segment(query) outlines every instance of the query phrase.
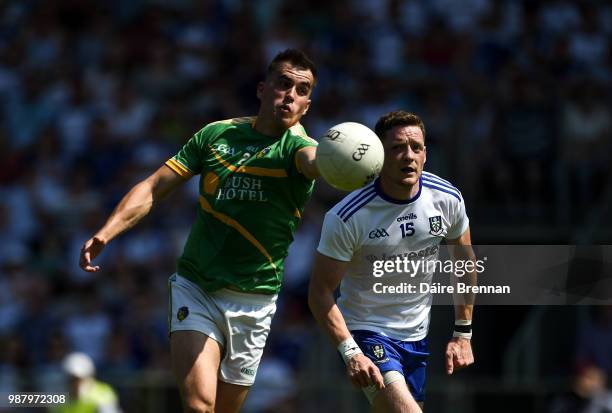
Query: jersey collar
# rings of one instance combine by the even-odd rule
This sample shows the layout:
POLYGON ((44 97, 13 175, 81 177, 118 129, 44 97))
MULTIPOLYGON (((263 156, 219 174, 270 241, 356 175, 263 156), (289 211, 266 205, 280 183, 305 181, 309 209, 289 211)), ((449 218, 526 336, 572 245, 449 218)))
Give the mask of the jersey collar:
POLYGON ((374 184, 376 193, 384 200, 391 203, 398 204, 408 204, 412 203, 417 200, 420 196, 422 189, 422 179, 420 176, 418 184, 419 186, 418 191, 412 198, 405 200, 399 200, 391 197, 385 194, 382 189, 380 182, 380 178, 376 179, 374 184))

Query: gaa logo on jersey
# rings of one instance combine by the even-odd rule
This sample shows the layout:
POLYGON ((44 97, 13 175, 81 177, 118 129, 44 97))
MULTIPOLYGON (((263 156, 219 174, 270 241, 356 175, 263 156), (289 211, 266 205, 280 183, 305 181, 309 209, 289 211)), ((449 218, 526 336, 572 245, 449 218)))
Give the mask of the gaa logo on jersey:
POLYGON ((428 232, 432 235, 439 235, 442 233, 443 229, 442 227, 441 216, 436 216, 427 218, 429 219, 430 231, 428 232))
POLYGON ((184 307, 179 308, 177 312, 177 319, 181 322, 188 317, 189 313, 188 307, 184 306, 184 307))
POLYGON ((371 239, 378 238, 389 237, 389 233, 387 232, 385 228, 378 228, 369 232, 369 238, 371 239))

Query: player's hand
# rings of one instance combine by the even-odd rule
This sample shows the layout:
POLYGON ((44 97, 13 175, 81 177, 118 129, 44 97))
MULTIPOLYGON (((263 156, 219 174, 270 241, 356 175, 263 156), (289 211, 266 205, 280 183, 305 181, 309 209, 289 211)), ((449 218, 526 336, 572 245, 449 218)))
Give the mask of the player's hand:
POLYGON ((100 238, 95 236, 85 242, 81 250, 79 264, 82 269, 87 272, 96 272, 101 268, 98 266, 92 266, 92 262, 101 252, 105 248, 106 242, 100 238))
POLYGON ((447 374, 451 375, 455 369, 460 369, 468 366, 474 363, 474 357, 472 351, 470 339, 455 337, 447 344, 446 355, 446 368, 447 374))
POLYGON ((357 354, 350 359, 347 364, 347 373, 352 383, 358 387, 366 387, 371 385, 375 385, 380 390, 384 389, 384 381, 379 369, 374 364, 370 359, 363 354, 357 354))

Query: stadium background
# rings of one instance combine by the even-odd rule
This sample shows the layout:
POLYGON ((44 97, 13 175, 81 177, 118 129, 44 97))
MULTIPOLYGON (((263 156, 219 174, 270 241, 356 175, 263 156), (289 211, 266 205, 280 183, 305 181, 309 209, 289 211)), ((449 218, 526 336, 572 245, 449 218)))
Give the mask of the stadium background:
MULTIPOLYGON (((321 70, 311 110, 302 122, 315 139, 332 124, 350 120, 372 126, 380 114, 401 107, 423 116, 427 127, 428 169, 450 180, 464 192, 475 244, 605 244, 610 242, 612 188, 609 184, 612 3, 608 1, 381 0, 284 2, 275 0, 144 1, 146 0, 1 1, 0 7, 0 391, 57 389, 62 380, 59 362, 69 350, 85 351, 95 359, 100 378, 114 384, 125 412, 178 412, 178 398, 169 370, 166 330, 166 284, 196 211, 197 178, 176 193, 140 225, 110 245, 99 260, 102 272, 87 275, 76 265, 80 246, 101 224, 126 190, 169 158, 191 134, 207 122, 256 113, 255 87, 270 57, 286 47, 304 48, 321 70)), ((426 407, 428 412, 545 412, 591 364, 612 375, 612 310, 608 307, 489 307, 476 308, 474 331, 475 366, 448 379, 443 372, 443 349, 452 329, 452 308, 434 307, 430 344, 431 356, 426 407)), ((319 181, 287 260, 286 282, 258 380, 244 411, 257 412, 366 412, 365 399, 348 384, 337 355, 315 325, 305 301, 310 265, 324 212, 343 195, 319 181)))

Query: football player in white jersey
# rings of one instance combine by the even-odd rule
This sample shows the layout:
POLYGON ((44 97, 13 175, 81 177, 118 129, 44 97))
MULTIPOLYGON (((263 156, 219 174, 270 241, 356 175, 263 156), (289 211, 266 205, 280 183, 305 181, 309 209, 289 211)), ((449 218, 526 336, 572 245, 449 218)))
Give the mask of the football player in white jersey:
MULTIPOLYGON (((309 305, 316 319, 337 347, 347 366, 347 373, 353 384, 362 387, 375 412, 421 412, 424 398, 425 371, 428 353, 426 343, 432 295, 428 292, 400 294, 385 294, 373 287, 376 281, 383 281, 407 274, 390 273, 376 279, 373 272, 375 261, 393 260, 398 257, 424 261, 437 259, 440 242, 444 239, 450 247, 454 259, 475 260, 471 244, 469 223, 461 193, 447 181, 422 170, 426 160, 425 126, 418 116, 404 111, 387 113, 378 120, 375 130, 384 145, 385 161, 379 178, 365 187, 351 193, 326 214, 309 289, 309 305), (340 295, 336 303, 334 293, 340 284, 340 295)), ((464 297, 462 303, 455 302, 455 329, 446 351, 446 370, 449 375, 456 369, 467 366, 474 361, 470 340, 474 297, 464 297)), ((431 284, 433 274, 422 267, 415 279, 431 284)), ((469 274, 470 282, 475 279, 475 274, 469 274)))

